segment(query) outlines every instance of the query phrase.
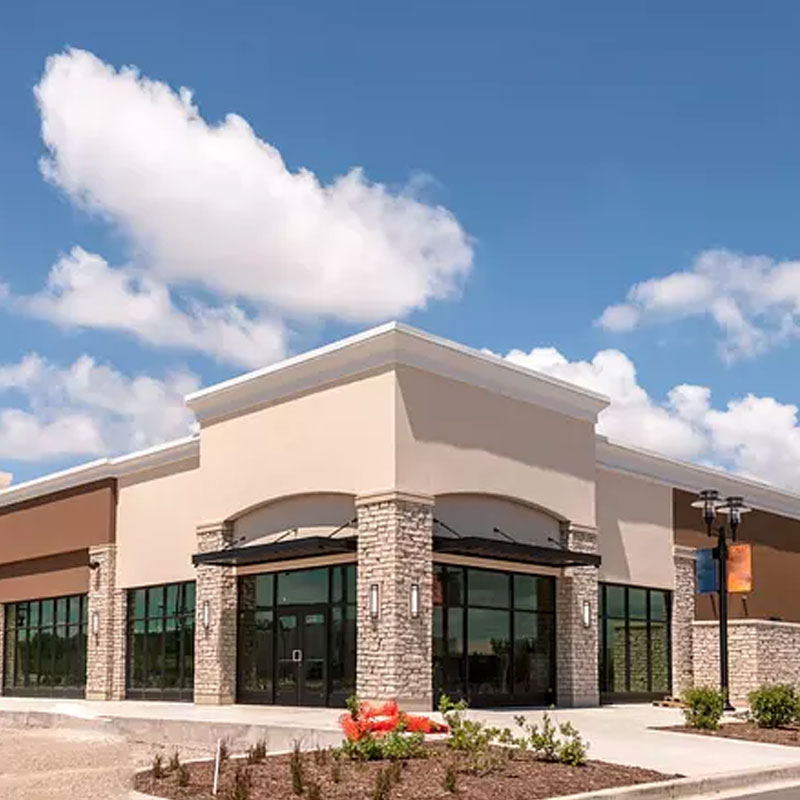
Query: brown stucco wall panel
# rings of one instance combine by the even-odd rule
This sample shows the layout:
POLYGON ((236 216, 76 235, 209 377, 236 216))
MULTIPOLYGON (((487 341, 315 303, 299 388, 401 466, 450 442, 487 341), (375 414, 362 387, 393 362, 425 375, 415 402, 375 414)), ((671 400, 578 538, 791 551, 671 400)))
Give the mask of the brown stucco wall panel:
POLYGON ((83 550, 93 545, 112 543, 115 539, 116 493, 116 481, 110 480, 83 486, 5 507, 0 509, 0 565, 83 550))
POLYGON ((14 602, 19 600, 43 598, 86 593, 89 585, 88 550, 79 550, 57 555, 0 565, 0 603, 14 602))
MULTIPOLYGON (((756 510, 746 515, 739 531, 739 541, 752 544, 753 555, 753 591, 747 595, 735 594, 730 596, 729 613, 732 618, 775 619, 792 622, 800 622, 800 591, 795 590, 800 572, 800 521, 763 511, 756 510)), ((713 547, 716 539, 707 536, 698 510, 690 506, 696 495, 677 489, 673 491, 673 513, 676 544, 697 548, 713 547)), ((718 618, 717 595, 704 595, 696 597, 696 619, 711 620, 718 618)))

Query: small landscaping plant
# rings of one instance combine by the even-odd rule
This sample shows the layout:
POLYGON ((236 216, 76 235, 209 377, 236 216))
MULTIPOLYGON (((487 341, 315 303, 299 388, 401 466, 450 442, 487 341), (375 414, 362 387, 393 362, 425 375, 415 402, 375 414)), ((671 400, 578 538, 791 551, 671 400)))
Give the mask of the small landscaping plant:
POLYGON ((160 779, 164 777, 165 773, 163 762, 163 758, 160 753, 156 753, 153 757, 151 771, 152 775, 155 779, 160 779))
POLYGON ((683 701, 686 706, 683 711, 686 722, 692 728, 708 730, 717 730, 724 710, 724 696, 721 691, 710 687, 695 687, 686 691, 683 697, 683 701))
POLYGON ((255 764, 263 762, 267 754, 266 740, 260 738, 257 742, 249 747, 247 753, 247 762, 250 764, 255 764))
POLYGON ((766 684, 749 693, 748 697, 750 708, 750 716, 760 728, 772 728, 785 727, 797 720, 800 715, 800 696, 795 688, 788 684, 766 684))
POLYGON ((234 775, 234 780, 229 794, 230 800, 250 800, 252 782, 249 770, 245 767, 238 765, 234 775))
POLYGON ((187 787, 190 782, 190 772, 188 768, 185 764, 180 764, 176 772, 177 776, 177 782, 180 787, 187 787))
POLYGON ((299 741, 295 741, 290 758, 290 769, 292 786, 292 790, 295 795, 302 795, 305 787, 304 773, 304 769, 301 750, 299 741))
POLYGON ((169 765, 169 772, 175 772, 179 769, 180 765, 180 759, 178 751, 176 749, 170 758, 169 765))

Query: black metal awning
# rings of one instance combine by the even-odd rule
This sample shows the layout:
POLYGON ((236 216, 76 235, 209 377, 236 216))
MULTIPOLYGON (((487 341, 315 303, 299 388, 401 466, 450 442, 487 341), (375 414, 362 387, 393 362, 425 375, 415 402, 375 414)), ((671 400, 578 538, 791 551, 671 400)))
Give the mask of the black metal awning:
POLYGON ((467 536, 459 538, 455 537, 434 536, 433 550, 438 553, 526 563, 554 567, 589 566, 599 567, 602 558, 596 554, 584 553, 561 548, 538 546, 500 539, 467 536))
POLYGON ((354 553, 356 549, 356 538, 352 536, 335 539, 321 536, 313 536, 237 548, 231 548, 205 553, 198 553, 192 556, 193 565, 210 564, 224 566, 238 566, 340 554, 354 553))

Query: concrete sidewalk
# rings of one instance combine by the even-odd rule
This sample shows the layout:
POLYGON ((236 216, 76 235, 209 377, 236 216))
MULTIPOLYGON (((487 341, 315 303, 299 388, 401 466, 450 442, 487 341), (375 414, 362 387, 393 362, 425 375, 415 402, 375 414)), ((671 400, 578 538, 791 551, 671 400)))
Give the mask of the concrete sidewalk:
MULTIPOLYGON (((338 744, 342 737, 337 723, 342 709, 237 705, 223 706, 196 706, 192 704, 130 701, 101 702, 0 697, 0 725, 82 728, 124 735, 136 741, 150 743, 212 745, 217 738, 228 737, 233 749, 242 748, 259 738, 266 737, 271 750, 288 748, 298 737, 308 747, 338 744)), ((641 705, 621 705, 586 709, 560 709, 549 712, 556 722, 571 721, 589 742, 591 758, 651 768, 669 774, 680 774, 692 777, 743 770, 800 764, 800 748, 787 747, 656 730, 652 729, 682 723, 680 710, 641 705)), ((472 710, 468 715, 497 726, 515 728, 513 716, 522 713, 531 721, 541 721, 543 710, 472 710)))
MULTIPOLYGON (((587 709, 559 709, 548 712, 556 722, 571 721, 590 744, 589 758, 654 769, 669 774, 679 774, 694 777, 760 768, 800 764, 800 748, 772 745, 652 729, 683 723, 683 716, 679 709, 660 708, 645 704, 609 706, 587 709)), ((523 713, 531 722, 540 721, 543 711, 504 711, 471 711, 470 716, 501 727, 515 727, 513 717, 523 713)))

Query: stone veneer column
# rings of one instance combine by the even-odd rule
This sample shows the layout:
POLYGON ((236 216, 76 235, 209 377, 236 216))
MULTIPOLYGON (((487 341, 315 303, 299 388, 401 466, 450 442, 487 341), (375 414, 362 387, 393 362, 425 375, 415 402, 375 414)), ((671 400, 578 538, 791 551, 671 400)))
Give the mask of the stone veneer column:
MULTIPOLYGON (((234 702, 236 691, 236 652, 237 604, 236 579, 233 566, 197 565, 196 573, 194 684, 194 702, 200 704, 225 704, 234 702), (204 603, 208 603, 209 613, 209 627, 204 626, 204 603)), ((217 551, 231 545, 234 528, 228 523, 213 523, 199 526, 197 530, 198 549, 200 553, 217 551)))
MULTIPOLYGON (((556 649, 557 705, 567 707, 594 706, 599 705, 598 672, 598 570, 595 566, 564 568, 562 577, 556 578, 556 649), (589 626, 585 628, 583 620, 583 606, 585 600, 589 602, 589 626)), ((598 553, 597 529, 570 525, 562 526, 561 537, 562 545, 571 550, 588 553, 598 553)))
POLYGON ((433 541, 433 498, 398 492, 389 492, 356 498, 358 529, 357 694, 364 699, 397 699, 405 708, 430 710, 433 704, 432 645, 433 581, 432 545, 433 541), (418 618, 412 618, 410 608, 411 588, 417 582, 420 588, 420 609, 418 618), (372 619, 369 609, 370 587, 376 583, 379 588, 379 615, 372 619))
POLYGON ((672 547, 675 576, 675 584, 672 596, 671 621, 672 655, 672 695, 679 696, 693 685, 694 672, 693 661, 693 623, 695 615, 695 552, 693 548, 676 545, 672 547))
POLYGON ((90 700, 104 700, 121 699, 124 695, 125 632, 124 606, 120 608, 119 593, 116 589, 116 543, 89 547, 90 570, 89 577, 86 662, 87 666, 86 687, 86 698, 90 700), (121 686, 118 678, 120 671, 123 677, 121 686))

